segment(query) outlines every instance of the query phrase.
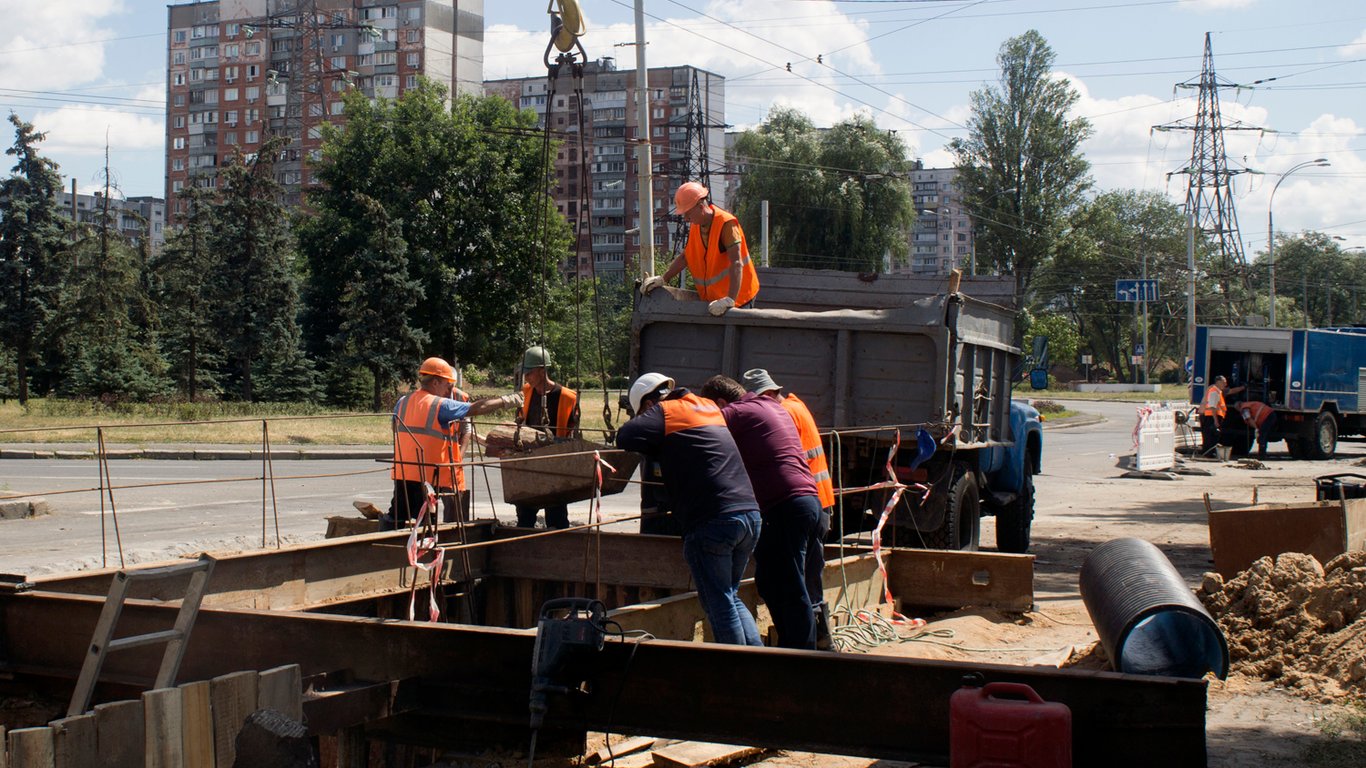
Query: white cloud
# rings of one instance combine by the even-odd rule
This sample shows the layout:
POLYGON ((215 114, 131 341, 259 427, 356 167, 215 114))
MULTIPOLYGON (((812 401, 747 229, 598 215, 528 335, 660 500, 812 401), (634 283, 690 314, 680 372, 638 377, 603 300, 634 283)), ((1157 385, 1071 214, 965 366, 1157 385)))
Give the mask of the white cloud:
POLYGON ((1365 31, 1349 44, 1339 48, 1339 54, 1345 58, 1359 58, 1366 57, 1366 31, 1365 31))
POLYGON ((105 65, 105 45, 101 43, 71 44, 107 39, 115 35, 99 24, 107 17, 124 12, 121 0, 45 0, 41 2, 11 2, 5 4, 5 22, 0 33, 0 67, 0 82, 30 90, 46 90, 68 88, 102 78, 105 65))
POLYGON ((90 106, 81 106, 38 112, 32 121, 38 130, 47 132, 48 137, 42 146, 45 152, 53 154, 89 155, 103 153, 107 135, 110 146, 126 151, 159 148, 164 144, 164 118, 130 113, 109 108, 90 106))

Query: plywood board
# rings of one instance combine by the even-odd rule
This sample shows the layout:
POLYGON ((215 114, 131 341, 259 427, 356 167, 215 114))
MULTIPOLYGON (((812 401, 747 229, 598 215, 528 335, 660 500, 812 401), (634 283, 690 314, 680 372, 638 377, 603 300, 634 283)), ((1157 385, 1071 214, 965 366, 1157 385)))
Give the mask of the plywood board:
POLYGON ((302 689, 300 669, 298 665, 287 665, 264 671, 260 675, 257 702, 257 709, 270 709, 276 711, 297 722, 303 722, 302 705, 302 689))
POLYGON ((91 713, 62 719, 51 722, 55 739, 55 768, 81 768, 100 764, 97 749, 97 724, 95 715, 91 713))
POLYGON ((97 732, 97 741, 102 768, 143 768, 145 763, 144 710, 142 701, 123 701, 98 705, 94 709, 97 732))
POLYGON ((181 768, 185 764, 183 743, 183 694, 179 688, 165 688, 144 692, 143 699, 145 718, 145 738, 146 768, 181 768))
POLYGON ((210 695, 213 721, 216 765, 228 768, 234 764, 236 756, 235 741, 246 719, 257 708, 258 688, 258 673, 254 671, 242 671, 213 678, 210 682, 210 695))
POLYGON ((54 768, 55 750, 53 729, 49 727, 14 729, 7 734, 10 768, 54 768))
POLYGON ((653 751, 654 763, 665 768, 706 768, 713 766, 722 765, 757 754, 763 750, 755 747, 694 741, 683 741, 653 751))
POLYGON ((1344 552, 1366 550, 1366 499, 1349 499, 1344 502, 1336 501, 1289 504, 1263 504, 1224 510, 1211 510, 1208 515, 1211 548, 1216 570, 1226 578, 1231 578, 1263 556, 1275 556, 1289 551, 1310 554, 1323 563, 1344 552))
POLYGON ((215 768, 215 746, 211 700, 211 683, 207 681, 198 681, 181 685, 183 704, 182 736, 185 768, 215 768))

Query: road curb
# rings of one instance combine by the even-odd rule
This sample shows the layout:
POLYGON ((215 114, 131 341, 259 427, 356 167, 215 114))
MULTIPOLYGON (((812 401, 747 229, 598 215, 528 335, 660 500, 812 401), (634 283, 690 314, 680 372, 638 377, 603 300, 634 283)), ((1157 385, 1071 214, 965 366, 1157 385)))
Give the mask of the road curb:
POLYGON ((1102 423, 1107 421, 1106 417, 1100 415, 1090 414, 1085 414, 1075 417, 1070 417, 1065 421, 1049 421, 1045 420, 1041 427, 1046 430, 1062 430, 1092 425, 1102 423))

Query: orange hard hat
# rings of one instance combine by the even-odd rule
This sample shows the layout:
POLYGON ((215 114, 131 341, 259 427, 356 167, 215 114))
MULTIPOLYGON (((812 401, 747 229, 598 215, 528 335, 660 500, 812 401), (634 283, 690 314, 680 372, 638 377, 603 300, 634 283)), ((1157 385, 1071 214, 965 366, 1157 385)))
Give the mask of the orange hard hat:
POLYGON ((699 202, 708 196, 709 192, 707 188, 695 181, 689 181, 681 185, 675 193, 675 212, 681 215, 688 212, 699 202))
POLYGON ((454 383, 456 382, 456 372, 453 366, 442 358, 436 357, 430 357, 423 361, 418 371, 419 375, 428 375, 440 377, 454 383))

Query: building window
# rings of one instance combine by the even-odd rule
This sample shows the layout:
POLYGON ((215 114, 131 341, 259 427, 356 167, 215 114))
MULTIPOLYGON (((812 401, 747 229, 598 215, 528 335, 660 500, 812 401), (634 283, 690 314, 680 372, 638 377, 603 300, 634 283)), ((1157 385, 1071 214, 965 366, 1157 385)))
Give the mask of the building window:
POLYGON ((357 66, 373 66, 374 62, 374 58, 373 54, 362 54, 357 57, 357 66))
POLYGON ((186 56, 184 51, 175 51, 173 54, 173 64, 184 66, 186 62, 186 56))
POLYGON ((177 193, 182 191, 184 182, 180 180, 176 180, 172 182, 172 190, 177 193))
POLYGON ((174 41, 178 44, 183 44, 187 42, 187 35, 186 30, 182 29, 174 31, 174 41))
POLYGON ((346 44, 346 34, 333 34, 331 37, 331 44, 334 50, 340 49, 342 47, 346 44))
POLYGON ((225 134, 224 143, 227 145, 236 145, 238 142, 237 132, 226 132, 225 134))
POLYGON ((177 150, 185 149, 186 143, 185 137, 174 137, 173 142, 173 148, 177 150))
POLYGON ((246 71, 248 80, 254 80, 258 78, 260 73, 259 65, 252 64, 247 66, 246 71))
POLYGON ((337 101, 330 104, 330 114, 335 115, 339 115, 343 114, 344 108, 344 102, 337 101))
POLYGON ((184 73, 176 72, 173 76, 173 86, 184 86, 186 82, 184 73))
POLYGON ((224 113, 224 122, 231 126, 235 126, 238 121, 238 112, 235 110, 229 110, 224 113))
POLYGON ((418 29, 410 29, 406 31, 406 41, 409 43, 416 43, 420 41, 421 37, 421 31, 418 29))
POLYGON ((185 115, 175 115, 173 123, 174 127, 178 129, 183 129, 185 126, 185 115))
POLYGON ((249 130, 245 132, 245 139, 247 143, 252 144, 259 142, 259 131, 253 130, 249 130))
POLYGON ((249 42, 245 44, 245 53, 249 56, 259 56, 261 52, 261 43, 259 42, 249 42))
POLYGON ((388 51, 375 54, 375 65, 380 66, 392 65, 396 64, 396 52, 392 51, 388 51))
POLYGON ((260 88, 257 86, 250 86, 245 89, 245 97, 248 102, 254 102, 258 100, 260 95, 260 88))
POLYGON ((200 68, 196 68, 191 70, 189 74, 191 82, 201 82, 203 79, 204 69, 200 68))
POLYGON ((239 75, 239 67, 235 66, 232 66, 223 68, 223 75, 225 82, 232 83, 236 81, 239 75))
POLYGON ((173 105, 179 107, 185 106, 186 101, 185 94, 181 93, 173 95, 173 105))
POLYGON ((420 66, 420 53, 416 52, 410 52, 406 54, 406 65, 410 67, 416 67, 420 66))
POLYGON ((185 163, 183 158, 176 157, 172 159, 172 171, 183 171, 185 168, 185 163))
POLYGON ((240 54, 240 44, 228 44, 223 46, 223 56, 229 58, 237 58, 240 54))
POLYGON ((415 89, 417 86, 417 75, 407 75, 405 78, 405 89, 415 89))

